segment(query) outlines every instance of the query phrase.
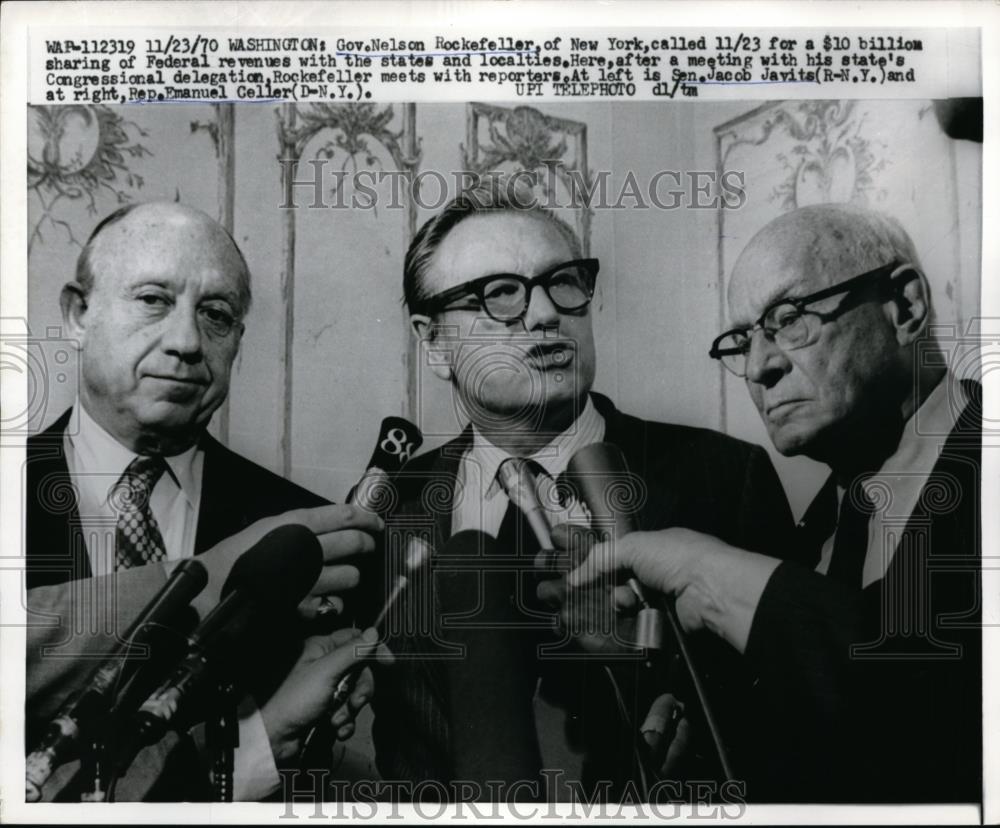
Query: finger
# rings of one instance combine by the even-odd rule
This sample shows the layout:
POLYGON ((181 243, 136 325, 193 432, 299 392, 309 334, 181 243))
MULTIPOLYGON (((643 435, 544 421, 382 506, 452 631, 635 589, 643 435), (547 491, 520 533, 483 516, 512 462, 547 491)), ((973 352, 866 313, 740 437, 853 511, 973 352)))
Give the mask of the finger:
POLYGON ((339 728, 337 732, 337 739, 340 741, 344 741, 350 738, 354 733, 355 729, 355 725, 352 721, 339 728))
POLYGON ((586 560, 566 576, 569 587, 576 587, 593 582, 618 568, 619 564, 617 559, 621 552, 624 538, 620 538, 614 543, 604 543, 596 544, 591 550, 586 560))
POLYGON ((559 549, 565 550, 569 548, 571 540, 571 535, 573 528, 572 524, 565 523, 561 523, 552 527, 550 531, 550 536, 554 546, 559 549))
POLYGON ((564 604, 566 593, 566 584, 563 578, 550 579, 539 582, 536 588, 536 595, 540 601, 555 609, 559 609, 564 604))
POLYGON ((360 637, 342 645, 315 662, 319 671, 332 690, 347 671, 354 665, 371 657, 378 646, 378 634, 374 628, 367 628, 360 637))
POLYGON ((343 704, 336 710, 331 718, 331 723, 336 729, 352 722, 355 714, 348 704, 343 704))
POLYGON ((346 504, 332 504, 313 508, 293 510, 278 516, 279 520, 289 523, 301 523, 318 535, 348 529, 356 529, 370 533, 378 533, 384 530, 384 522, 377 514, 346 504))
POLYGON ((536 572, 545 573, 564 573, 570 570, 569 562, 570 560, 568 554, 558 549, 543 549, 538 552, 534 560, 534 568, 536 572))
POLYGON ((310 595, 324 595, 342 592, 352 589, 360 583, 360 571, 356 566, 344 564, 345 565, 329 565, 323 567, 317 580, 310 591, 310 595))
POLYGON ((331 633, 309 637, 306 641, 307 648, 311 646, 319 650, 319 656, 325 655, 348 643, 361 639, 361 631, 354 627, 345 627, 332 631, 331 633))
POLYGON ((613 591, 613 601, 616 611, 621 612, 629 612, 635 609, 639 603, 638 599, 634 591, 629 586, 616 586, 613 591))
POLYGON ((651 749, 655 757, 659 757, 669 746, 681 709, 675 697, 671 694, 662 694, 654 700, 644 721, 640 728, 643 738, 651 749))
POLYGON ((357 555, 371 553, 376 547, 375 539, 371 534, 357 529, 347 528, 318 535, 324 558, 326 563, 357 555))
POLYGON ((351 707, 355 713, 359 711, 368 703, 374 692, 374 678, 372 672, 369 668, 365 668, 358 676, 356 681, 354 690, 351 694, 349 701, 351 707))
POLYGON ((678 722, 675 734, 667 750, 666 757, 660 773, 666 778, 677 777, 692 740, 692 727, 690 722, 687 718, 683 718, 678 722))

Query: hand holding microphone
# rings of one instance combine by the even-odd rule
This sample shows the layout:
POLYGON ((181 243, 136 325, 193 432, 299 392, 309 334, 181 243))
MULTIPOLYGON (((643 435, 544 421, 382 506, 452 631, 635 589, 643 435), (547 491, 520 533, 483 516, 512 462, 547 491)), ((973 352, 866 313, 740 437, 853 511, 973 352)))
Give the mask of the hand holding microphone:
MULTIPOLYGON (((378 643, 378 633, 373 627, 362 633, 355 629, 341 629, 328 635, 311 637, 306 640, 298 661, 281 685, 261 708, 261 714, 276 763, 280 766, 299 756, 310 729, 337 703, 332 701, 341 680, 353 670, 373 659, 388 665, 393 659, 387 648, 378 643)), ((370 673, 365 667, 344 705, 340 706, 332 719, 339 739, 347 739, 353 731, 353 718, 369 701, 373 692, 370 673)))

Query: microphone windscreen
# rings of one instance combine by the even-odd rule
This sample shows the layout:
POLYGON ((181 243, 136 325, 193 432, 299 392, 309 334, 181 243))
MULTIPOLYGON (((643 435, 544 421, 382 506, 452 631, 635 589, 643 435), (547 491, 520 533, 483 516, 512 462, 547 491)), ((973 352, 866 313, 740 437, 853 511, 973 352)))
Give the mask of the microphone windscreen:
POLYGON ((423 438, 419 428, 404 418, 392 416, 383 420, 373 453, 366 468, 378 468, 392 474, 400 470, 419 448, 422 444, 423 438))
POLYGON ((574 454, 567 465, 566 479, 574 489, 578 498, 586 505, 591 515, 594 528, 601 526, 611 528, 617 537, 638 529, 637 511, 642 499, 642 485, 640 480, 630 473, 624 455, 616 445, 608 443, 594 443, 581 449, 574 454))
POLYGON ((298 604, 314 585, 320 573, 323 563, 322 549, 318 539, 312 531, 300 524, 286 524, 273 529, 239 558, 233 566, 222 589, 222 598, 238 589, 253 601, 280 607, 292 607, 298 604))

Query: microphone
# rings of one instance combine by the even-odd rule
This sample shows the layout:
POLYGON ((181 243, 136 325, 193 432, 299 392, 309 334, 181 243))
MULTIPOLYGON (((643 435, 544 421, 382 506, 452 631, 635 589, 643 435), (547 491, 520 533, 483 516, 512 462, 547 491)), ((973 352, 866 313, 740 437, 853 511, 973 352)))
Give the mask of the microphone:
POLYGON ((404 418, 398 417, 386 417, 382 422, 378 439, 364 474, 348 495, 346 502, 368 511, 379 513, 389 512, 395 504, 390 478, 399 471, 422 444, 423 438, 419 428, 404 418))
MULTIPOLYGON (((620 449, 612 443, 596 443, 584 447, 575 453, 568 463, 567 474, 592 516, 592 523, 599 527, 609 527, 612 539, 638 530, 634 507, 630 510, 628 496, 634 493, 630 483, 627 463, 620 449)), ((642 606, 638 617, 637 644, 649 649, 662 649, 662 623, 658 610, 650 605, 642 585, 631 573, 627 573, 626 582, 642 606)))
POLYGON ((478 781, 485 797, 493 796, 487 784, 493 779, 509 783, 540 778, 541 760, 534 718, 533 699, 536 682, 533 647, 536 640, 517 625, 523 620, 510 599, 513 580, 510 570, 490 569, 490 560, 501 560, 502 551, 493 537, 470 529, 454 535, 433 559, 435 602, 439 608, 437 637, 449 650, 457 645, 463 649, 462 658, 446 657, 443 662, 450 708, 450 733, 455 779, 478 781), (449 616, 458 623, 452 626, 445 621, 449 616))
MULTIPOLYGON (((595 443, 580 449, 571 459, 567 468, 568 474, 595 521, 612 527, 612 538, 622 536, 639 528, 636 513, 637 502, 630 510, 627 496, 635 491, 630 484, 628 467, 624 455, 616 445, 608 443, 595 443)), ((718 725, 690 651, 687 640, 680 623, 673 600, 666 600, 665 605, 667 619, 697 696, 724 773, 728 779, 735 779, 718 725)), ((662 622, 659 616, 659 610, 651 606, 641 585, 633 574, 629 573, 627 583, 642 605, 638 619, 637 642, 642 648, 662 649, 662 622)))
POLYGON ((502 462, 498 468, 498 478, 507 496, 525 516, 542 550, 551 550, 553 546, 550 535, 548 522, 537 495, 537 480, 527 460, 523 458, 509 457, 502 462))
POLYGON ((208 574, 203 564, 193 559, 185 559, 178 564, 166 582, 133 622, 107 657, 89 676, 85 684, 70 697, 50 724, 38 745, 26 758, 26 802, 40 801, 42 787, 58 767, 79 757, 81 745, 97 734, 104 725, 118 689, 134 675, 144 660, 130 656, 132 649, 137 647, 142 654, 152 645, 157 632, 170 625, 208 583, 208 574))
POLYGON ((278 527, 270 532, 236 561, 223 587, 221 600, 188 639, 188 654, 170 676, 144 702, 135 717, 137 739, 140 746, 154 743, 170 728, 185 722, 194 711, 193 701, 202 694, 208 682, 231 653, 234 644, 255 617, 267 612, 292 610, 309 591, 320 574, 323 558, 319 540, 303 525, 290 524, 278 527))

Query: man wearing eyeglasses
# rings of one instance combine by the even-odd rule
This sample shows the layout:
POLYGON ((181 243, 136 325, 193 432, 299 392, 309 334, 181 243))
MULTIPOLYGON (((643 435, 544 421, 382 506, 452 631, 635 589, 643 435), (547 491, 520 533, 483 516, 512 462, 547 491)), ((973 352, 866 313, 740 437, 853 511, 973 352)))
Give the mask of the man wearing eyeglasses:
MULTIPOLYGON (((572 228, 498 180, 465 192, 419 230, 406 256, 403 292, 431 371, 448 384, 470 424, 451 442, 410 462, 397 480, 400 506, 387 523, 387 537, 398 527, 431 524, 438 554, 451 537, 464 530, 478 530, 496 538, 501 553, 523 561, 497 613, 520 627, 524 658, 510 669, 509 638, 496 638, 497 657, 509 665, 500 676, 481 675, 462 676, 463 662, 446 661, 448 630, 429 629, 439 619, 471 611, 471 621, 488 611, 487 585, 463 607, 416 579, 410 586, 405 614, 410 631, 389 640, 400 661, 380 687, 374 729, 378 767, 391 780, 498 781, 502 789, 480 792, 479 798, 565 798, 566 790, 513 788, 520 781, 537 784, 540 767, 566 773, 563 781, 605 786, 600 796, 621 796, 621 785, 639 774, 635 740, 651 704, 632 674, 616 688, 602 671, 580 663, 583 650, 562 648, 562 661, 537 656, 539 646, 556 643, 554 606, 562 612, 561 620, 572 628, 561 580, 539 580, 533 559, 539 547, 520 510, 510 501, 498 470, 507 457, 527 458, 542 485, 559 480, 576 450, 601 440, 616 444, 643 485, 638 521, 648 529, 677 524, 711 532, 754 549, 779 540, 791 527, 789 511, 771 463, 761 449, 706 430, 643 421, 618 411, 608 398, 591 392, 596 365, 591 309, 599 263, 583 256, 572 228), (513 706, 535 717, 530 726, 507 716, 513 706), (618 713, 627 705, 629 724, 618 713)), ((581 613, 608 611, 610 591, 598 591, 576 605, 581 613)), ((657 705, 651 730, 659 733, 671 719, 668 700, 657 705)), ((571 519, 580 505, 545 503, 571 519)))
POLYGON ((800 209, 775 219, 751 240, 736 263, 727 295, 734 328, 715 339, 710 353, 745 382, 775 446, 782 454, 807 456, 830 465, 831 475, 798 525, 797 546, 805 565, 747 551, 706 534, 673 529, 629 535, 612 550, 602 546, 568 581, 579 585, 619 566, 631 567, 642 581, 675 598, 678 612, 687 629, 707 628, 739 650, 759 679, 762 703, 746 712, 773 723, 772 739, 759 747, 760 799, 820 801, 976 802, 981 796, 981 685, 978 581, 981 423, 981 392, 977 383, 955 379, 929 326, 933 317, 929 288, 910 238, 895 220, 867 209, 827 205, 800 209))

